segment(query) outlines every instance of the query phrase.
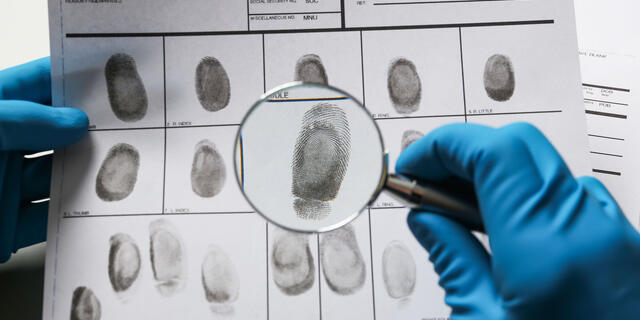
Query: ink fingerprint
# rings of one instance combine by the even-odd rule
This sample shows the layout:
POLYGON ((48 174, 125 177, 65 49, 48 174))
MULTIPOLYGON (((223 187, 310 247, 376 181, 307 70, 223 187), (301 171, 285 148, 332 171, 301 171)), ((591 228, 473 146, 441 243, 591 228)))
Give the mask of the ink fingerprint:
POLYGON ((342 295, 347 295, 352 294, 361 288, 364 284, 366 271, 362 255, 359 248, 353 227, 348 225, 339 229, 323 234, 321 242, 321 258, 323 274, 330 289, 336 293, 342 295))
POLYGON ((208 198, 212 197, 220 193, 225 183, 226 177, 226 168, 221 155, 214 144, 210 141, 205 139, 201 141, 196 145, 191 172, 191 185, 193 192, 201 197, 208 198))
POLYGON ((119 53, 111 56, 105 66, 105 75, 109 100, 111 108, 118 119, 127 122, 134 122, 143 118, 146 114, 148 107, 148 102, 146 90, 137 69, 135 60, 130 55, 119 53))
POLYGON ((150 255, 153 274, 156 283, 156 287, 163 296, 169 296, 182 289, 185 280, 186 262, 186 257, 181 239, 177 231, 173 225, 163 218, 152 222, 149 227, 150 235, 150 255))
POLYGON ((211 57, 206 57, 201 60, 196 69, 196 92, 200 103, 204 109, 211 112, 215 112, 224 109, 228 105, 230 98, 230 82, 226 71, 218 59, 211 57))
POLYGON ((111 147, 102 163, 96 178, 96 185, 95 189, 99 198, 107 202, 123 200, 131 194, 136 184, 138 171, 140 164, 140 158, 137 149, 131 145, 125 143, 121 143, 111 147))
POLYGON ((298 59, 296 64, 295 71, 295 81, 299 81, 313 83, 317 83, 327 85, 328 83, 328 78, 323 64, 319 56, 314 54, 307 54, 298 59))
POLYGON ((285 294, 291 296, 299 295, 305 292, 311 288, 315 279, 315 267, 313 258, 309 247, 308 236, 283 230, 278 230, 274 239, 271 256, 273 280, 279 289, 285 294))
POLYGON ((327 202, 335 199, 339 191, 346 172, 351 152, 349 124, 344 111, 336 105, 325 103, 320 103, 311 108, 304 115, 300 132, 295 145, 292 166, 292 193, 295 198, 293 207, 299 217, 303 219, 324 219, 330 212, 330 207, 327 202))
POLYGON ((233 302, 237 300, 239 291, 239 283, 238 274, 235 266, 225 252, 220 248, 216 246, 210 246, 202 264, 202 283, 204 288, 206 300, 210 303, 211 309, 214 313, 227 314, 233 313, 233 302))
POLYGON ((101 306, 100 302, 91 289, 84 287, 79 287, 74 290, 72 298, 70 318, 72 320, 99 320, 101 317, 101 306))
POLYGON ((141 260, 139 249, 134 240, 128 234, 118 233, 110 237, 110 245, 108 269, 109 280, 115 292, 119 293, 128 290, 138 278, 140 272, 141 260))
POLYGON ((489 97, 494 100, 500 102, 508 101, 513 95, 515 88, 515 79, 513 67, 511 61, 507 56, 499 54, 495 54, 488 59, 485 66, 484 75, 484 87, 489 97))
POLYGON ((408 248, 402 243, 398 241, 393 241, 387 245, 383 253, 382 262, 382 266, 383 278, 386 289, 390 297, 397 299, 402 299, 407 297, 413 293, 416 281, 416 267, 415 262, 408 248))
POLYGON ((424 136, 424 134, 418 131, 414 130, 407 130, 403 133, 401 141, 401 150, 403 151, 410 145, 424 136))
POLYGON ((388 72, 387 85, 390 98, 395 109, 398 113, 405 114, 409 114, 418 110, 421 97, 421 81, 419 75, 413 62, 404 58, 399 58, 391 62, 388 72))

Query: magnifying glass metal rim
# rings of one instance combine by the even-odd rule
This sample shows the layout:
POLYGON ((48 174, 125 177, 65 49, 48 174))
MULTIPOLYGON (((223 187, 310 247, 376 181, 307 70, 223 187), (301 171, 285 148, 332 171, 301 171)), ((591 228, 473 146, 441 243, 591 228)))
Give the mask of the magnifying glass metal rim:
POLYGON ((364 105, 357 99, 348 93, 338 88, 328 85, 313 83, 296 81, 283 84, 272 89, 261 96, 245 114, 237 131, 234 142, 233 161, 234 165, 235 179, 245 199, 254 210, 269 222, 289 231, 304 233, 322 233, 338 229, 348 224, 357 218, 361 213, 367 209, 383 190, 388 171, 388 153, 385 147, 381 132, 377 124, 373 118, 371 120, 377 133, 382 151, 380 156, 380 160, 382 164, 382 169, 380 172, 379 183, 368 202, 363 205, 359 210, 337 223, 314 230, 305 230, 292 228, 281 224, 271 218, 260 210, 258 208, 247 195, 245 191, 240 177, 237 158, 239 143, 241 136, 242 129, 246 121, 257 108, 267 99, 274 94, 282 90, 303 87, 316 87, 318 88, 332 90, 354 101, 362 110, 370 116, 369 112, 364 105))

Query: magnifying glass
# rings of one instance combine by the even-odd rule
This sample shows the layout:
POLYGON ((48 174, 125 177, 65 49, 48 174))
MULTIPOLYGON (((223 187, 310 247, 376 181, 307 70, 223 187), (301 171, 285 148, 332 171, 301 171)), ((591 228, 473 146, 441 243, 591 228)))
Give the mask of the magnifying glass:
POLYGON ((237 180, 245 197, 253 208, 269 221, 285 229, 301 232, 326 232, 342 227, 350 222, 375 201, 383 189, 410 207, 420 207, 431 212, 447 216, 474 230, 483 230, 476 201, 459 196, 454 192, 436 184, 388 173, 388 157, 379 128, 370 114, 358 100, 342 90, 321 84, 294 82, 276 88, 265 94, 253 106, 244 118, 237 134, 234 162, 237 180))

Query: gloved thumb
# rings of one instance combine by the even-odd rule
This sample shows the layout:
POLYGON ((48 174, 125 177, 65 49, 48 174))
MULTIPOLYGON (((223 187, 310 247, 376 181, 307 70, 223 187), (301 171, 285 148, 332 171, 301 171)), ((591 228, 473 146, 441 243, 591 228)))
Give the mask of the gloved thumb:
POLYGON ((88 118, 82 110, 71 108, 55 108, 28 101, 14 100, 0 100, 0 151, 39 151, 60 148, 78 141, 86 134, 88 127, 88 118))
POLYGON ((445 301, 452 309, 452 319, 501 319, 505 318, 501 303, 501 299, 496 290, 491 274, 490 256, 477 239, 463 226, 447 218, 431 213, 412 210, 407 219, 411 231, 424 248, 428 251, 436 272, 439 276, 439 284, 446 292, 445 301))

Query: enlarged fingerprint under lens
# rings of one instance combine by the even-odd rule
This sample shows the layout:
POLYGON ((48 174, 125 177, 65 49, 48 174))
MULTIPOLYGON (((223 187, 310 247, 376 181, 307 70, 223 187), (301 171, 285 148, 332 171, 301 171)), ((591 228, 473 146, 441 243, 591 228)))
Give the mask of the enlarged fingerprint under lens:
POLYGON ((122 233, 114 234, 110 239, 110 245, 108 269, 109 279, 113 289, 118 293, 128 290, 137 279, 140 272, 141 260, 139 249, 134 240, 129 235, 122 233))
POLYGON ((229 257, 221 248, 211 245, 205 257, 201 267, 202 275, 202 282, 205 293, 206 300, 210 303, 211 309, 214 313, 228 314, 233 313, 233 308, 232 303, 237 300, 239 292, 239 283, 238 274, 235 266, 229 257))
POLYGON ((325 103, 319 103, 306 112, 303 119, 301 129, 295 145, 292 166, 292 193, 296 198, 294 202, 294 208, 298 216, 303 219, 323 219, 330 213, 330 207, 327 202, 335 199, 339 191, 348 166, 351 149, 350 141, 351 139, 349 125, 345 112, 337 105, 325 103))
POLYGON ((298 59, 296 64, 295 73, 295 81, 299 81, 311 83, 317 83, 327 85, 328 83, 328 78, 325 69, 321 60, 319 56, 314 54, 307 54, 298 59))
POLYGON ((399 58, 391 62, 388 72, 387 85, 390 98, 395 109, 398 113, 405 114, 413 113, 418 110, 421 97, 421 81, 414 64, 410 60, 403 58, 399 58))
POLYGON ((169 221, 162 219, 151 222, 149 227, 150 235, 150 255, 153 274, 156 283, 156 287, 163 296, 169 296, 180 290, 184 286, 186 266, 186 256, 181 238, 173 225, 169 221))
POLYGON ((134 122, 143 118, 146 114, 148 107, 148 102, 146 90, 137 69, 135 61, 131 56, 123 53, 118 53, 111 56, 107 62, 104 70, 110 104, 112 110, 118 119, 127 122, 134 122))
POLYGON ((274 282, 281 291, 287 295, 292 296, 299 295, 305 292, 311 288, 315 279, 315 267, 313 257, 310 250, 308 236, 304 234, 295 233, 283 230, 276 231, 271 254, 272 273, 274 282))
POLYGON ((401 141, 401 151, 403 151, 410 145, 424 136, 424 134, 416 130, 407 130, 403 133, 401 141))
POLYGON ((485 66, 484 75, 484 86, 488 96, 492 99, 499 102, 508 101, 513 95, 515 88, 515 77, 513 67, 511 61, 507 56, 499 54, 495 54, 488 59, 485 66))
POLYGON ((82 286, 76 288, 73 293, 71 306, 70 319, 73 320, 99 320, 101 317, 101 306, 100 302, 91 289, 82 286))
POLYGON ((191 185, 193 192, 202 197, 208 198, 219 194, 225 184, 226 176, 226 168, 222 157, 214 144, 210 141, 206 139, 201 141, 196 145, 196 149, 194 154, 191 172, 191 185))
POLYGON ((416 279, 416 267, 414 259, 408 248, 402 242, 394 241, 387 245, 383 253, 382 260, 382 270, 384 283, 387 291, 390 297, 397 299, 405 298, 412 294, 415 287, 416 279))
POLYGON ((321 254, 322 270, 329 288, 336 293, 342 295, 348 295, 354 293, 364 285, 366 272, 364 261, 358 245, 354 230, 352 226, 348 225, 339 229, 323 234, 322 235, 320 256, 321 254))
POLYGON ((140 163, 140 158, 137 149, 131 145, 125 143, 121 143, 112 147, 103 161, 96 178, 96 185, 95 189, 99 198, 107 202, 123 200, 131 194, 136 184, 138 171, 140 163))
POLYGON ((228 105, 230 98, 230 82, 226 71, 218 59, 208 56, 201 60, 196 69, 196 92, 200 103, 205 110, 212 112, 218 111, 224 109, 228 105))

